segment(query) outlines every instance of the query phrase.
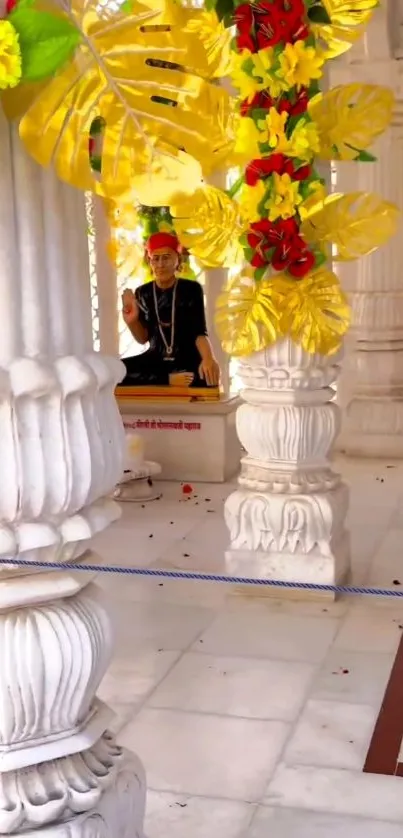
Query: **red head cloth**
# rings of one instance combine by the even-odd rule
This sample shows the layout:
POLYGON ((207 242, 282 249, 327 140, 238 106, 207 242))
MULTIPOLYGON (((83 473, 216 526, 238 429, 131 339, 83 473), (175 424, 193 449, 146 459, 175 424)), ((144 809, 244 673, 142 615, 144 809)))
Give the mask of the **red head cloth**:
POLYGON ((148 255, 150 255, 157 250, 163 248, 169 248, 179 254, 181 251, 181 246, 177 237, 173 234, 162 232, 157 232, 159 233, 152 234, 147 241, 146 248, 148 255))

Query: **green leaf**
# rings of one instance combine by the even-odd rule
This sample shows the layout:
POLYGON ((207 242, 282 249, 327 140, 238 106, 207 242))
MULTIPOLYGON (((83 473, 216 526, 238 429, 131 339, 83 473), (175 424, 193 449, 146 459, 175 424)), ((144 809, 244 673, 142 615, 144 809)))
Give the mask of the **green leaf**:
POLYGON ((217 0, 212 4, 211 8, 215 9, 217 15, 220 21, 224 21, 227 22, 230 18, 233 22, 234 8, 234 4, 233 0, 217 0))
POLYGON ((67 19, 45 12, 41 12, 19 3, 8 17, 18 33, 22 55, 22 82, 34 82, 41 81, 55 74, 74 52, 80 40, 80 33, 67 19))
POLYGON ((373 155, 365 150, 361 150, 355 159, 355 161, 360 162, 376 162, 377 158, 373 155))
POLYGON ((254 270, 254 277, 257 282, 258 282, 263 279, 264 274, 266 273, 267 269, 268 266, 263 266, 254 270))
POLYGON ((96 117, 93 121, 90 128, 90 137, 94 138, 102 134, 106 125, 105 119, 102 117, 96 117))
POLYGON ((329 23, 330 21, 329 15, 324 7, 322 7, 321 3, 313 3, 307 12, 307 17, 310 22, 322 24, 323 23, 329 23))
POLYGON ((99 173, 101 173, 102 169, 102 160, 101 156, 97 155, 91 155, 90 160, 91 167, 93 171, 95 171, 99 173))
POLYGON ((308 18, 311 22, 321 24, 331 24, 331 19, 325 7, 320 3, 315 3, 308 11, 308 18))

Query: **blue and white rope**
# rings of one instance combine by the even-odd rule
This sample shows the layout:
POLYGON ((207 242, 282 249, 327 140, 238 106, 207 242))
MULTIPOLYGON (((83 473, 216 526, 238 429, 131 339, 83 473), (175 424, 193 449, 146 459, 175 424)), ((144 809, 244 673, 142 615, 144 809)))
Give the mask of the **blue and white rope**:
POLYGON ((403 589, 395 588, 387 588, 350 585, 338 585, 304 582, 295 582, 279 580, 254 578, 193 571, 117 566, 88 563, 56 562, 44 562, 32 560, 14 559, 0 559, 0 565, 7 565, 8 568, 17 567, 35 568, 45 570, 61 571, 65 570, 115 574, 144 577, 212 582, 236 585, 258 586, 271 588, 313 591, 325 593, 332 593, 388 597, 398 598, 403 596, 403 589))

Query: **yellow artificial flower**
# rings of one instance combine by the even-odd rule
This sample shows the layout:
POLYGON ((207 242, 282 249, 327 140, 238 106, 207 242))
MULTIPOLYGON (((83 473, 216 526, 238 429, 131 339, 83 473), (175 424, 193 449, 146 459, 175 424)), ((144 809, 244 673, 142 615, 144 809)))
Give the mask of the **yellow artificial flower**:
POLYGON ((267 137, 263 141, 268 143, 272 149, 274 149, 279 153, 287 151, 288 145, 288 141, 285 132, 285 126, 289 115, 285 112, 280 113, 273 107, 271 107, 265 119, 258 122, 258 127, 263 131, 267 131, 267 137))
POLYGON ((254 120, 249 117, 241 117, 237 126, 236 137, 234 148, 234 155, 239 157, 248 161, 253 158, 260 156, 259 144, 259 132, 254 120))
POLYGON ((261 214, 258 210, 259 205, 265 196, 267 189, 264 184, 260 179, 255 186, 243 185, 240 194, 240 204, 242 213, 245 219, 250 223, 256 222, 261 218, 261 214))
POLYGON ((21 80, 22 70, 22 60, 18 34, 9 20, 0 20, 0 90, 16 87, 21 80))
POLYGON ((257 87, 255 79, 249 74, 245 72, 244 67, 250 58, 252 58, 252 53, 248 50, 244 49, 239 53, 233 53, 231 67, 231 77, 235 87, 239 89, 241 99, 252 100, 257 90, 263 89, 264 88, 257 87))
POLYGON ((293 217, 296 211, 296 207, 302 202, 302 197, 299 193, 299 186, 298 182, 294 182, 288 174, 281 174, 273 173, 273 186, 268 199, 265 203, 265 207, 268 211, 270 221, 275 221, 279 218, 287 219, 293 217))
POLYGON ((284 79, 277 76, 275 68, 278 60, 273 48, 270 47, 251 55, 252 60, 254 65, 252 73, 256 85, 255 92, 267 90, 272 98, 278 98, 284 91, 288 89, 288 84, 284 79))
POLYGON ((322 67, 324 63, 324 58, 323 54, 318 53, 314 46, 306 46, 304 40, 297 40, 295 44, 287 43, 279 57, 280 67, 276 73, 277 77, 286 85, 286 90, 296 86, 298 88, 309 86, 311 80, 320 78, 322 74, 322 67))
POLYGON ((320 146, 319 136, 316 125, 310 121, 300 120, 295 127, 289 142, 287 150, 288 156, 297 157, 305 161, 311 160, 315 154, 319 152, 320 146))

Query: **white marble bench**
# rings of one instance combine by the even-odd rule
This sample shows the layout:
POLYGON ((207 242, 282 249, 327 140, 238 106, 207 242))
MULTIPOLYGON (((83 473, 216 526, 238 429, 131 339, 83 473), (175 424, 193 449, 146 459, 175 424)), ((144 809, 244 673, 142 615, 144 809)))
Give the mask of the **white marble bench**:
POLYGON ((236 434, 235 421, 236 410, 239 404, 239 399, 235 398, 213 402, 185 402, 181 403, 144 400, 117 399, 125 427, 142 435, 145 441, 146 458, 161 464, 161 479, 186 482, 225 482, 238 473, 241 454, 241 447, 236 434))

